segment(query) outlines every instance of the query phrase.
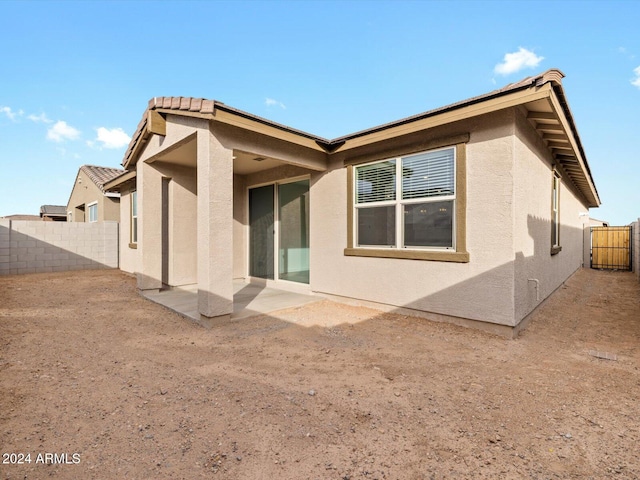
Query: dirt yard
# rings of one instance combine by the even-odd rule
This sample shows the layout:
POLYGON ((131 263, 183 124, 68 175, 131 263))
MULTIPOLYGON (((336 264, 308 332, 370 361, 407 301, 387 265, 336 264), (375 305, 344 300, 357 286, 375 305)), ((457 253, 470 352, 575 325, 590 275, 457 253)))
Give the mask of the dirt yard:
POLYGON ((207 331, 138 296, 131 278, 116 271, 104 271, 0 277, 0 478, 138 479, 161 478, 287 479, 600 478, 640 478, 640 286, 629 272, 578 271, 537 313, 528 328, 515 340, 506 340, 473 330, 324 301, 264 317, 231 321, 207 331), (615 360, 595 358, 590 350, 617 355, 615 360), (32 463, 14 464, 28 455, 32 463))

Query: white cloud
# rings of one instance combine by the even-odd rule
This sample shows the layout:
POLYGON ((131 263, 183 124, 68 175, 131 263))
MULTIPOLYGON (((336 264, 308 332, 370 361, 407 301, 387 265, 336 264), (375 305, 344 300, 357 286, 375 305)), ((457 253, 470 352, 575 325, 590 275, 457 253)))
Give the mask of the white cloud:
POLYGON ((108 129, 104 127, 96 128, 97 134, 95 141, 88 141, 87 144, 91 147, 95 146, 95 142, 99 142, 100 147, 111 149, 117 149, 128 145, 131 139, 123 130, 122 128, 118 128, 108 129))
POLYGON ((620 54, 624 55, 628 58, 632 60, 635 59, 636 56, 625 47, 624 46, 620 46, 617 50, 620 54))
POLYGON ((11 121, 16 121, 16 117, 18 116, 22 116, 24 113, 23 109, 16 112, 11 109, 11 108, 6 106, 2 106, 1 108, 0 106, 0 112, 4 113, 11 121))
POLYGON ((639 88, 640 88, 640 66, 638 66, 638 67, 634 69, 634 73, 636 77, 636 78, 631 81, 631 84, 639 88))
POLYGON ((501 75, 508 75, 519 71, 526 68, 536 68, 545 57, 538 56, 533 52, 524 48, 520 47, 517 52, 509 53, 505 54, 503 62, 496 65, 494 69, 494 72, 501 75))
POLYGON ((66 140, 74 140, 78 139, 80 135, 80 131, 69 125, 64 121, 60 120, 47 130, 47 139, 60 143, 66 140))
POLYGON ((286 106, 281 102, 271 98, 266 98, 265 101, 265 105, 268 107, 274 106, 278 106, 282 108, 282 109, 286 109, 286 106))
POLYGON ((52 120, 48 118, 44 112, 43 112, 38 115, 31 114, 27 116, 28 119, 36 123, 52 123, 52 120))

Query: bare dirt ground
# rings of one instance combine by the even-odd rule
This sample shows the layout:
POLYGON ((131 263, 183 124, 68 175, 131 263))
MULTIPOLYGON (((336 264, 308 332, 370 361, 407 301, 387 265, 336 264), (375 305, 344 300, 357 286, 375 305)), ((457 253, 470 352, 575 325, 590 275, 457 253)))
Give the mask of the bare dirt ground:
POLYGON ((537 311, 531 325, 514 341, 463 328, 324 301, 273 315, 229 322, 207 331, 137 295, 132 278, 116 271, 101 271, 0 277, 0 416, 1 478, 185 478, 263 479, 640 478, 640 285, 630 273, 580 270, 537 311), (617 354, 617 360, 599 359, 589 354, 590 350, 617 354), (31 462, 17 465, 9 454, 30 454, 31 462))

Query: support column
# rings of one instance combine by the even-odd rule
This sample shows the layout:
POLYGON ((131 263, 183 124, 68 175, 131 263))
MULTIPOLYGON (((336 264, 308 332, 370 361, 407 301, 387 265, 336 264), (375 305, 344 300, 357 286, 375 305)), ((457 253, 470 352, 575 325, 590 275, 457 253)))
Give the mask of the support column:
POLYGON ((140 258, 140 271, 137 275, 138 288, 143 290, 162 289, 162 203, 162 194, 161 189, 162 175, 151 165, 142 161, 138 163, 137 182, 139 217, 138 245, 140 258))
POLYGON ((221 320, 230 317, 233 310, 233 152, 223 147, 207 127, 197 129, 197 221, 198 307, 203 324, 210 326, 213 319, 221 320))

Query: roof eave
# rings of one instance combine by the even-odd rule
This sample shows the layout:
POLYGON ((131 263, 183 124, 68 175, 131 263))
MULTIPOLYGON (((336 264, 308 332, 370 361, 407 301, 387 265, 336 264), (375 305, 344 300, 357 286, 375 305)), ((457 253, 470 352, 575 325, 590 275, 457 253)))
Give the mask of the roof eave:
POLYGON ((200 117, 232 124, 244 128, 248 122, 264 125, 271 129, 284 131, 289 139, 299 139, 312 148, 324 150, 328 154, 340 152, 368 144, 383 141, 388 137, 393 137, 443 124, 526 103, 544 98, 548 98, 559 117, 561 112, 569 127, 566 134, 571 136, 575 145, 576 155, 588 187, 584 189, 579 187, 590 207, 600 206, 600 200, 595 185, 574 120, 565 97, 561 81, 564 75, 560 70, 551 69, 539 75, 529 77, 498 90, 446 106, 331 140, 309 134, 228 106, 217 101, 185 97, 155 97, 150 100, 127 149, 122 165, 127 169, 132 169, 140 153, 156 129, 148 123, 153 120, 150 112, 200 117), (216 116, 216 112, 224 112, 225 115, 216 116))
POLYGON ((104 184, 104 188, 105 192, 110 192, 110 191, 114 192, 119 191, 121 186, 127 182, 132 180, 137 177, 137 172, 134 170, 130 170, 123 173, 123 174, 109 181, 104 184))
POLYGON ((586 199, 590 201, 589 208, 596 208, 600 206, 601 202, 591 171, 574 119, 564 93, 564 90, 560 81, 552 84, 554 93, 569 125, 578 150, 581 165, 591 191, 591 198, 586 199))
POLYGON ((313 145, 327 152, 331 152, 330 140, 278 123, 226 105, 220 102, 198 98, 174 97, 155 97, 150 100, 125 153, 122 164, 125 169, 130 168, 136 161, 140 153, 154 132, 149 126, 150 113, 155 111, 164 115, 170 114, 204 118, 210 120, 223 121, 216 116, 217 112, 224 112, 234 117, 247 120, 292 135, 306 140, 308 145, 313 145))

